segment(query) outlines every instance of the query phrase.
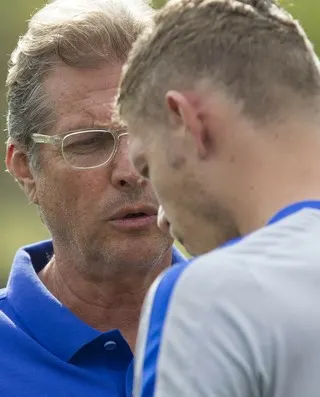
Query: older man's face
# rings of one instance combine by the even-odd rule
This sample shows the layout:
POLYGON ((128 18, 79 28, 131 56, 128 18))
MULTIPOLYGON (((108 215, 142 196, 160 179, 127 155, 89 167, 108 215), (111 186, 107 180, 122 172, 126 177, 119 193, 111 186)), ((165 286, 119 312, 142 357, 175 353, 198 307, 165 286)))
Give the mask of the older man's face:
MULTIPOLYGON (((136 263, 140 266, 151 264, 171 246, 172 239, 157 228, 157 214, 158 204, 149 183, 141 179, 129 162, 127 152, 127 137, 123 135, 120 139, 119 149, 112 162, 98 168, 86 170, 77 170, 66 164, 59 148, 52 145, 41 145, 40 158, 41 171, 37 177, 37 197, 44 219, 56 242, 71 241, 83 254, 84 258, 94 263, 94 260, 104 259, 109 263, 113 262, 125 267, 132 266, 136 263)), ((87 128, 116 128, 111 122, 113 102, 120 76, 121 65, 111 67, 107 66, 100 69, 74 69, 60 66, 46 78, 45 87, 57 115, 57 125, 51 135, 87 128)))

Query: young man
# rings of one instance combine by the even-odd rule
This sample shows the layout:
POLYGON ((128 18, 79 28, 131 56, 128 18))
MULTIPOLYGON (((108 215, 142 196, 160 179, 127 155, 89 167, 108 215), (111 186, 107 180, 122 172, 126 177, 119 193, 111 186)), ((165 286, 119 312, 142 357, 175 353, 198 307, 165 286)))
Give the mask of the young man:
POLYGON ((178 396, 203 397, 302 397, 318 397, 320 386, 318 370, 320 363, 319 333, 320 329, 320 247, 320 185, 319 180, 320 158, 320 64, 301 26, 270 0, 178 0, 170 2, 156 17, 154 27, 144 34, 134 47, 124 74, 118 99, 120 115, 130 128, 130 156, 140 174, 150 179, 163 207, 165 220, 174 236, 180 239, 193 255, 205 254, 186 266, 177 266, 171 269, 153 285, 146 301, 140 330, 136 374, 135 397, 174 397, 178 396), (213 251, 209 250, 227 243, 226 247, 213 251))

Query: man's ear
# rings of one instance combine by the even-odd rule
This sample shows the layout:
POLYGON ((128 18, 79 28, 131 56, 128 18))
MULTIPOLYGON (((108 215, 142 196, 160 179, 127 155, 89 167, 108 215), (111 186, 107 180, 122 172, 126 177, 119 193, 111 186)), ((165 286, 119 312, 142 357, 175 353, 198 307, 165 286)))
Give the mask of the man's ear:
POLYGON ((22 188, 31 203, 38 204, 36 184, 34 176, 34 172, 32 169, 29 158, 24 150, 19 147, 19 145, 15 144, 13 141, 9 140, 7 144, 6 156, 5 161, 7 169, 9 172, 22 188))
POLYGON ((168 91, 166 95, 166 101, 168 109, 173 119, 178 125, 182 125, 184 130, 190 133, 194 140, 195 146, 199 157, 203 159, 208 155, 208 132, 203 121, 199 104, 198 98, 194 95, 190 93, 181 93, 177 91, 168 91))

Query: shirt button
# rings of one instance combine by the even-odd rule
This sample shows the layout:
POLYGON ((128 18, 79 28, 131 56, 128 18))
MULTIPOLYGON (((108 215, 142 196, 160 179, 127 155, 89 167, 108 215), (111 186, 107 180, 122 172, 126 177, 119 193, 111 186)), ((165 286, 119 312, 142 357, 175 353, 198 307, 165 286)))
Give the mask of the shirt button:
POLYGON ((104 349, 107 351, 111 351, 116 349, 117 347, 117 343, 114 341, 107 341, 104 345, 104 349))

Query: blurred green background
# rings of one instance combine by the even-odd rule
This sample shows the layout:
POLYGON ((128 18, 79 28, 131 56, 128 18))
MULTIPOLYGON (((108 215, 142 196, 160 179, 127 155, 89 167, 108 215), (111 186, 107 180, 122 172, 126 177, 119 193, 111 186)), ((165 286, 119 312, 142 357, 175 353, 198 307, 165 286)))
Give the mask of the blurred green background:
MULTIPOLYGON (((5 284, 15 252, 21 246, 48 237, 48 232, 41 222, 34 206, 29 205, 18 185, 13 180, 9 174, 5 173, 4 161, 1 161, 0 172, 0 254, 0 287, 5 284)), ((42 6, 46 2, 41 0, 13 0, 9 1, 1 0, 0 9, 0 128, 2 132, 0 136, 0 157, 4 160, 5 148, 5 115, 6 111, 5 86, 6 70, 9 56, 16 44, 18 37, 25 32, 28 19, 34 10, 42 6)), ((293 1, 285 0, 281 3, 300 21, 320 54, 320 26, 319 22, 320 8, 320 0, 297 0, 293 1)), ((154 1, 154 6, 159 7, 164 4, 165 0, 154 1)))

